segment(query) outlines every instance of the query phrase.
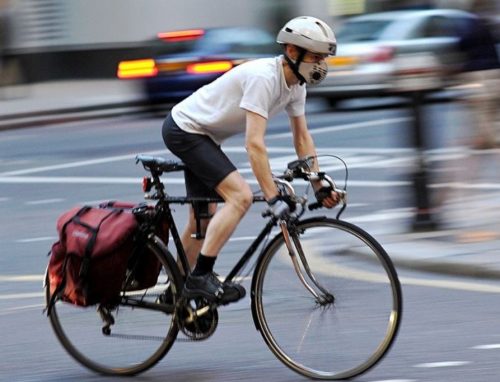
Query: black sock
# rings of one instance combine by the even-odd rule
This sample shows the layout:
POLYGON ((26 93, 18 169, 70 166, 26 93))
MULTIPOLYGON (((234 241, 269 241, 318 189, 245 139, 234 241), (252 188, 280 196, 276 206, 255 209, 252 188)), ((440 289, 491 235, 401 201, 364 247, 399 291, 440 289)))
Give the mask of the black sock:
POLYGON ((214 264, 216 259, 216 257, 212 257, 206 256, 200 253, 198 256, 196 265, 192 273, 193 276, 198 276, 206 274, 213 271, 214 264))

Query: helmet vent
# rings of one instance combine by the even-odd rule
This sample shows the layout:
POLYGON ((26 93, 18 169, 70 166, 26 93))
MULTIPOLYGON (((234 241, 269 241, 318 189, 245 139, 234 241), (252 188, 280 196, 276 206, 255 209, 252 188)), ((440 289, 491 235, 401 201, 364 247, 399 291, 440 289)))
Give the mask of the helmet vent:
POLYGON ((323 24, 319 22, 316 22, 317 26, 318 25, 325 37, 328 37, 328 33, 323 24))

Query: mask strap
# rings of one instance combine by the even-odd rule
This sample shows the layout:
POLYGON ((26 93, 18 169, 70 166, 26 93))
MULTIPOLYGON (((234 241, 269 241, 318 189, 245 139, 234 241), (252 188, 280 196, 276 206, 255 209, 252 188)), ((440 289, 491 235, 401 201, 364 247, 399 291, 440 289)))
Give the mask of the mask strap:
POLYGON ((300 74, 299 69, 300 64, 302 61, 306 53, 306 50, 302 48, 298 48, 299 50, 299 55, 296 61, 297 62, 293 62, 286 54, 284 55, 285 59, 289 65, 296 77, 298 78, 300 85, 303 85, 306 81, 304 77, 300 74))

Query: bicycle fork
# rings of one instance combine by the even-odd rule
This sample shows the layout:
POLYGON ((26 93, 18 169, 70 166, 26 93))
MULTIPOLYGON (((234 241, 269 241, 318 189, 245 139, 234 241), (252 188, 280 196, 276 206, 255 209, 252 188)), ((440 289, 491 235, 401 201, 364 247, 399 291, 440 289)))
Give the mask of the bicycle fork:
POLYGON ((316 279, 312 273, 308 263, 298 236, 295 232, 290 238, 290 233, 288 229, 286 221, 283 220, 278 223, 282 232, 286 246, 294 267, 296 273, 304 287, 314 296, 317 303, 321 306, 325 306, 334 302, 335 299, 333 295, 324 288, 316 279), (307 281, 302 270, 303 267, 306 274, 316 289, 307 281), (302 264, 302 268, 300 266, 298 258, 302 264))

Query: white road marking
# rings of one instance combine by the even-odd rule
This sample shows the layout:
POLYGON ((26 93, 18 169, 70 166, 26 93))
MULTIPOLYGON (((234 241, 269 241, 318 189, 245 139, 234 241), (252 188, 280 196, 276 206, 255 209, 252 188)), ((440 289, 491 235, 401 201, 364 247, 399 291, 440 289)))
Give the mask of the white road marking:
POLYGON ((230 238, 229 240, 230 242, 247 241, 251 241, 255 239, 256 238, 256 234, 255 236, 248 236, 238 237, 230 238))
POLYGON ((425 363, 414 365, 414 367, 421 368, 433 368, 452 367, 462 366, 465 365, 470 364, 473 362, 467 361, 448 361, 446 362, 437 362, 425 363))
MULTIPOLYGON (((15 183, 22 184, 26 184, 37 183, 41 184, 45 183, 68 184, 141 184, 142 179, 138 177, 117 177, 113 178, 109 177, 60 177, 56 176, 52 177, 37 177, 9 176, 0 177, 0 183, 15 184, 15 183)), ((184 180, 179 179, 177 183, 175 179, 169 179, 164 183, 172 183, 183 184, 184 180)))
MULTIPOLYGON (((333 126, 318 128, 311 128, 310 133, 314 135, 328 133, 345 130, 356 129, 361 128, 365 128, 369 126, 386 125, 404 122, 411 120, 410 118, 406 117, 405 118, 401 118, 383 119, 375 121, 367 121, 352 123, 341 125, 333 126)), ((276 139, 288 137, 292 137, 292 131, 289 132, 269 135, 266 139, 276 139)))
MULTIPOLYGON (((68 177, 61 176, 45 177, 32 177, 6 176, 0 178, 0 183, 7 184, 104 184, 141 185, 142 178, 138 177, 68 177)), ((375 181, 349 180, 348 187, 371 187, 376 188, 399 187, 410 186, 413 184, 409 181, 375 181)), ((500 190, 500 183, 465 184, 453 182, 451 183, 443 183, 432 185, 429 188, 469 189, 494 190, 500 190)), ((184 185, 184 178, 169 178, 163 180, 164 184, 179 185, 184 185)), ((245 179, 251 185, 259 185, 255 179, 245 179)))
POLYGON ((16 307, 3 309, 4 310, 0 311, 0 316, 5 315, 16 313, 20 311, 30 310, 41 309, 45 308, 45 304, 34 304, 30 305, 20 306, 16 307))
POLYGON ((57 239, 57 237, 53 236, 45 236, 47 237, 43 237, 29 238, 16 240, 17 243, 27 243, 38 242, 49 241, 53 241, 57 239))
POLYGON ((62 202, 66 199, 58 198, 51 198, 53 199, 48 199, 40 200, 28 201, 24 203, 27 205, 36 205, 49 204, 62 202))
POLYGON ((457 281, 453 281, 433 279, 422 279, 406 277, 399 277, 401 284, 408 285, 419 286, 437 288, 457 290, 484 293, 489 293, 500 294, 500 286, 490 285, 478 283, 457 281))
POLYGON ((500 344, 488 344, 484 345, 480 345, 472 347, 472 349, 479 350, 489 350, 500 349, 500 344))
MULTIPOLYGON (((113 156, 109 157, 93 159, 92 160, 78 161, 74 162, 55 165, 38 167, 28 169, 5 172, 0 174, 0 176, 12 176, 23 175, 47 171, 59 170, 64 169, 87 166, 126 160, 134 160, 137 154, 129 154, 127 155, 113 156)), ((153 155, 164 154, 168 151, 164 150, 147 152, 147 155, 153 155)))
POLYGON ((409 218, 414 216, 414 211, 410 208, 406 208, 404 209, 399 209, 380 211, 365 215, 361 216, 355 216, 348 219, 351 223, 357 224, 362 223, 383 221, 409 218))
POLYGON ((34 274, 32 275, 21 275, 5 276, 1 276, 0 274, 0 282, 42 282, 44 278, 44 274, 34 274))
POLYGON ((41 292, 33 292, 31 293, 27 293, 7 294, 1 294, 0 296, 0 300, 4 300, 23 299, 42 298, 45 294, 41 292))

